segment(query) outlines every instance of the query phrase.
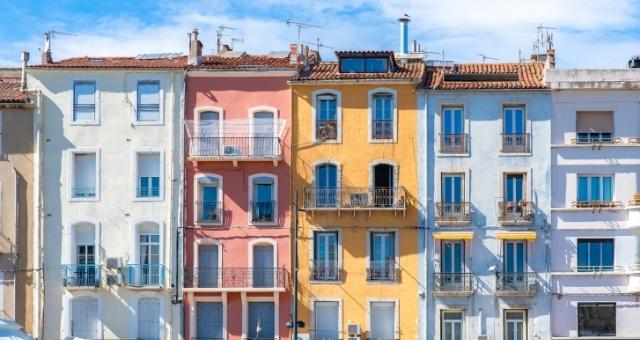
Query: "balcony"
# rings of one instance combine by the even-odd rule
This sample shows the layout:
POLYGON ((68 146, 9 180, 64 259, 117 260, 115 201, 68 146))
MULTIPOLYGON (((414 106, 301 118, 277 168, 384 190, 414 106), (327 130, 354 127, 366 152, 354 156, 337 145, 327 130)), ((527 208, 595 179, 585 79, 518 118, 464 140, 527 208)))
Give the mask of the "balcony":
POLYGON ((72 197, 81 199, 94 198, 96 197, 96 188, 94 187, 75 187, 77 188, 72 188, 72 197))
POLYGON ((396 265, 395 261, 371 261, 368 269, 367 267, 367 274, 366 280, 369 282, 396 283, 400 283, 400 269, 396 265))
POLYGON ((530 135, 527 133, 520 133, 518 134, 502 134, 502 147, 501 151, 504 153, 530 153, 530 135))
POLYGON ((534 215, 535 207, 533 203, 528 201, 519 201, 517 202, 499 202, 498 205, 499 211, 498 220, 501 225, 532 225, 534 221, 534 215))
POLYGON ((640 192, 633 195, 633 199, 629 201, 628 209, 627 227, 632 228, 640 228, 640 192))
POLYGON ((440 153, 451 154, 468 154, 468 134, 440 134, 440 153))
POLYGON ((200 224, 217 224, 221 223, 222 219, 222 215, 221 206, 220 202, 196 202, 197 210, 196 222, 200 224))
POLYGON ((393 120, 387 120, 373 119, 371 122, 371 139, 376 140, 389 140, 393 139, 393 120))
POLYGON ((164 266, 161 264, 130 264, 126 266, 126 271, 125 282, 127 286, 134 287, 158 287, 164 285, 164 266))
POLYGON ((194 267, 185 269, 184 278, 184 286, 185 290, 209 292, 228 292, 251 291, 263 291, 267 292, 278 291, 285 291, 288 286, 288 274, 285 268, 240 268, 236 267, 218 268, 201 268, 194 267))
POLYGON ((233 161, 235 166, 240 161, 273 161, 275 165, 282 157, 282 147, 280 138, 276 137, 221 137, 199 136, 191 136, 189 144, 189 159, 193 161, 233 161))
POLYGON ((574 208, 586 209, 590 209, 595 212, 597 212, 608 209, 616 209, 623 208, 624 204, 619 201, 606 201, 592 200, 590 201, 575 201, 571 202, 571 207, 574 208))
POLYGON ((337 130, 338 126, 337 124, 337 120, 316 120, 316 134, 315 138, 319 141, 324 141, 337 140, 337 130))
POLYGON ((617 144, 621 144, 622 142, 621 138, 615 137, 612 136, 612 133, 577 133, 577 138, 571 140, 572 144, 581 145, 594 145, 617 144))
POLYGON ((437 223, 443 225, 468 225, 471 221, 470 206, 469 202, 441 202, 436 204, 436 216, 435 218, 437 223))
POLYGON ((254 223, 272 223, 276 222, 276 201, 250 201, 251 209, 251 221, 254 223))
POLYGON ((332 261, 322 263, 318 263, 314 262, 312 265, 310 275, 310 280, 312 281, 333 282, 337 282, 341 281, 342 275, 341 270, 336 262, 332 261))
POLYGON ((364 188, 348 187, 350 188, 304 188, 303 206, 305 210, 316 211, 329 210, 334 211, 349 210, 353 211, 364 210, 370 211, 375 210, 405 211, 406 207, 405 200, 405 188, 364 188))
POLYGON ((101 268, 97 265, 85 265, 81 264, 79 265, 72 264, 68 265, 63 265, 62 270, 63 286, 70 288, 95 288, 100 286, 101 268))
POLYGON ((533 272, 498 272, 496 275, 496 296, 534 296, 537 291, 537 274, 533 272))
POLYGON ((433 278, 433 296, 468 296, 472 295, 474 290, 473 283, 473 273, 434 273, 433 278))

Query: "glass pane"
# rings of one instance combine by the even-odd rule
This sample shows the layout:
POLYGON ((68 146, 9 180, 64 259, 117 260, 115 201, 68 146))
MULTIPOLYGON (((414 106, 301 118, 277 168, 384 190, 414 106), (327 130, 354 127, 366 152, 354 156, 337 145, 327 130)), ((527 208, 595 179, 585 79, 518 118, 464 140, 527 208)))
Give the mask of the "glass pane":
POLYGON ((524 110, 520 108, 516 108, 518 109, 514 109, 515 121, 515 129, 514 133, 525 133, 525 129, 524 110))
POLYGON ((511 109, 505 109, 504 114, 504 133, 509 134, 514 133, 513 123, 513 110, 511 109))
POLYGON ((585 240, 578 240, 578 246, 577 250, 578 258, 578 265, 580 271, 580 267, 585 267, 589 265, 589 243, 585 240))
POLYGON ((578 179, 578 200, 581 201, 587 201, 589 200, 588 193, 588 178, 584 176, 580 176, 578 179))
POLYGON ((601 267, 602 265, 602 255, 601 242, 593 241, 595 242, 590 242, 589 249, 589 264, 592 266, 601 267))
POLYGON ((603 195, 602 200, 607 201, 612 201, 612 178, 610 177, 604 177, 602 178, 603 186, 603 195))
POLYGON ((613 240, 603 240, 602 243, 601 256, 602 256, 601 260, 602 266, 606 267, 607 268, 613 269, 614 263, 614 257, 613 240))
POLYGON ((458 203, 462 202, 462 177, 460 176, 455 176, 454 179, 453 202, 458 203))
POLYGON ((597 201, 601 200, 600 183, 600 177, 595 176, 590 178, 590 186, 591 194, 590 196, 591 200, 597 201))
POLYGON ((505 255, 504 253, 505 259, 505 269, 504 267, 505 272, 514 272, 515 267, 514 250, 514 243, 508 242, 506 243, 505 244, 505 255))
POLYGON ((443 181, 443 201, 448 203, 453 201, 453 185, 452 187, 453 178, 450 176, 444 176, 443 181))
POLYGON ((453 272, 458 273, 462 273, 463 271, 463 243, 461 242, 457 242, 455 243, 454 244, 454 261, 453 272))

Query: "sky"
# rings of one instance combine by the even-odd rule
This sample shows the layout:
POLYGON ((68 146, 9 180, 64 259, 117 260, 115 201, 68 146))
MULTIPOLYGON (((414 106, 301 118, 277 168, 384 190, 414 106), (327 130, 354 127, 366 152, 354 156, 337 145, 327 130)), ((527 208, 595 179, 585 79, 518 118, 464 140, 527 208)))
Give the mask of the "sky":
POLYGON ((486 62, 504 62, 517 61, 520 55, 528 57, 532 52, 538 25, 553 27, 553 40, 558 68, 624 68, 630 56, 640 55, 640 0, 368 0, 262 0, 256 1, 234 0, 0 0, 0 66, 18 66, 20 51, 31 51, 31 63, 39 63, 44 32, 51 30, 75 35, 55 34, 51 44, 54 61, 75 56, 133 56, 143 53, 187 52, 187 33, 198 27, 205 54, 215 51, 217 28, 221 25, 236 28, 225 32, 228 45, 233 37, 243 39, 234 43, 234 50, 263 54, 272 51, 287 51, 289 44, 297 41, 297 27, 285 24, 287 20, 320 26, 301 30, 301 40, 315 43, 319 38, 326 47, 321 49, 322 59, 335 60, 334 50, 399 50, 399 25, 397 19, 405 13, 411 16, 409 38, 418 42, 425 51, 434 52, 428 58, 451 60, 458 62, 482 62, 481 53, 492 58, 486 62))

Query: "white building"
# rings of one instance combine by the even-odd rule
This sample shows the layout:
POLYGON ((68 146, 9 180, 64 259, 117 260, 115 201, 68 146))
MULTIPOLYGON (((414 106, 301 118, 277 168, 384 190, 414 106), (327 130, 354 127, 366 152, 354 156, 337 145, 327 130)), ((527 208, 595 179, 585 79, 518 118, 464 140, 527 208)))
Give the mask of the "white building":
POLYGON ((41 91, 42 97, 39 120, 41 195, 41 216, 43 228, 44 305, 44 339, 55 339, 72 337, 98 339, 132 338, 141 339, 176 339, 180 331, 181 305, 171 303, 175 299, 177 226, 181 224, 180 198, 182 181, 182 119, 183 69, 187 58, 171 55, 147 55, 134 58, 76 58, 55 62, 43 57, 43 64, 29 68, 28 83, 31 89, 41 91))
POLYGON ((617 70, 550 70, 546 76, 552 90, 551 171, 551 222, 552 230, 551 334, 554 339, 573 339, 579 337, 605 337, 609 339, 640 339, 640 301, 637 297, 640 293, 640 197, 634 195, 640 191, 640 69, 621 69, 617 70))

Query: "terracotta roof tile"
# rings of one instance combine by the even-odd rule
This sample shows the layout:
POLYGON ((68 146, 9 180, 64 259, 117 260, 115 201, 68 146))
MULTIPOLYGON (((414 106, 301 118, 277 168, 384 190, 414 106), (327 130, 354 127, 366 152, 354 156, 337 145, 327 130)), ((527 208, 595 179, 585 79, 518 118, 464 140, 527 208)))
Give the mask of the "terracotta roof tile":
POLYGON ((297 70, 300 65, 298 64, 291 63, 289 57, 275 57, 263 55, 246 55, 230 57, 229 56, 207 55, 203 57, 203 63, 199 65, 189 65, 188 69, 211 70, 236 70, 240 71, 249 70, 279 69, 286 70, 297 70))
POLYGON ((292 79, 292 81, 313 81, 336 80, 348 81, 349 80, 392 80, 415 81, 420 81, 423 77, 425 68, 424 64, 421 60, 417 62, 410 62, 406 64, 399 63, 394 71, 381 73, 340 73, 338 62, 322 62, 314 66, 308 71, 301 73, 299 77, 292 79))
POLYGON ((89 57, 85 56, 66 59, 54 62, 50 64, 43 64, 30 66, 34 68, 76 68, 107 69, 167 69, 184 68, 187 63, 187 56, 182 56, 173 58, 153 59, 139 59, 135 57, 89 57))
POLYGON ((427 72, 421 87, 427 90, 468 90, 491 89, 544 89, 549 87, 543 82, 544 63, 538 62, 526 62, 522 63, 504 63, 482 64, 456 64, 452 67, 428 67, 427 72))
POLYGON ((20 91, 20 78, 0 78, 0 103, 26 103, 27 100, 25 94, 20 91))

